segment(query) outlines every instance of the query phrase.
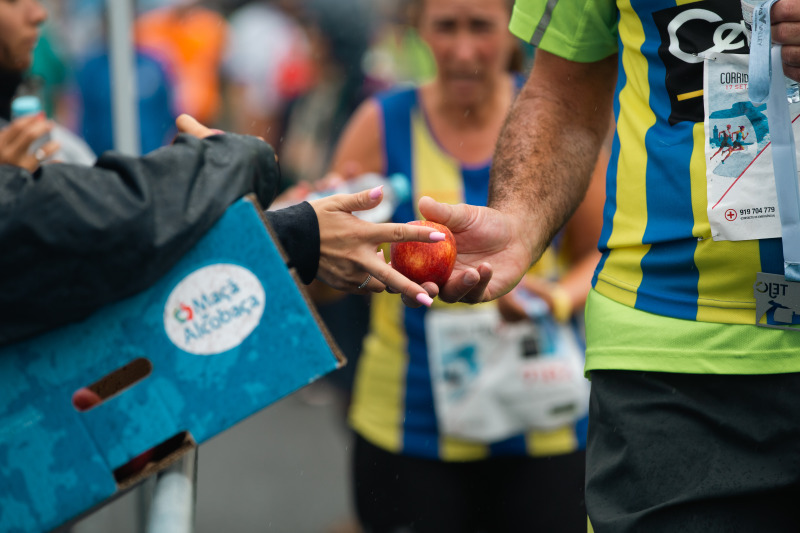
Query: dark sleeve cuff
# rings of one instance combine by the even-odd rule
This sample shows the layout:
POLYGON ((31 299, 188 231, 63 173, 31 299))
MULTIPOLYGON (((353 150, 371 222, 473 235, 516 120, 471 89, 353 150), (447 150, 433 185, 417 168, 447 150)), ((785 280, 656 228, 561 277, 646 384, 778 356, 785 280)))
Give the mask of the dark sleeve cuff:
POLYGON ((319 226, 316 213, 311 205, 307 201, 286 208, 274 211, 267 211, 265 215, 277 236, 288 257, 288 266, 296 270, 303 283, 308 284, 314 280, 318 269, 320 254, 320 239, 319 226))

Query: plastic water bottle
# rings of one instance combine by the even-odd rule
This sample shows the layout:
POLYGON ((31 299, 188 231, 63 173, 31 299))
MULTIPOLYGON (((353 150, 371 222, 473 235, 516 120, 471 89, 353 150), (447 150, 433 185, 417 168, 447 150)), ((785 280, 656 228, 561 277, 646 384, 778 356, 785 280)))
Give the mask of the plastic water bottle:
MULTIPOLYGON (((42 107, 40 99, 36 96, 32 95, 23 95, 14 98, 11 104, 11 119, 12 121, 18 118, 25 116, 42 112, 42 107)), ((50 133, 46 133, 38 139, 32 143, 29 149, 29 153, 34 153, 52 139, 50 133)))
POLYGON ((12 120, 24 116, 41 112, 42 108, 41 102, 38 97, 31 95, 17 96, 12 102, 11 109, 11 116, 12 120))
POLYGON ((519 285, 512 290, 511 294, 532 322, 536 325, 538 332, 538 337, 536 340, 539 346, 538 352, 543 355, 554 353, 555 349, 554 339, 556 338, 556 325, 555 321, 551 315, 549 307, 546 302, 538 296, 521 285, 519 285))
POLYGON ((355 178, 343 181, 331 189, 311 192, 306 199, 310 201, 336 194, 347 193, 345 194, 356 193, 383 185, 383 196, 379 205, 372 209, 361 211, 354 211, 353 215, 367 221, 376 223, 390 221, 398 205, 411 197, 411 187, 409 179, 404 174, 396 173, 386 177, 376 173, 365 173, 355 178))

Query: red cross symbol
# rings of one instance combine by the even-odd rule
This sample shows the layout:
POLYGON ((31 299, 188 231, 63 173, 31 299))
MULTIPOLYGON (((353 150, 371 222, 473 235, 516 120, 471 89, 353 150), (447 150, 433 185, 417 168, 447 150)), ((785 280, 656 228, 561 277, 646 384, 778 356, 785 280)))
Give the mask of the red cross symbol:
POLYGON ((736 211, 732 209, 728 209, 725 213, 725 217, 728 221, 732 221, 736 219, 737 215, 736 211))

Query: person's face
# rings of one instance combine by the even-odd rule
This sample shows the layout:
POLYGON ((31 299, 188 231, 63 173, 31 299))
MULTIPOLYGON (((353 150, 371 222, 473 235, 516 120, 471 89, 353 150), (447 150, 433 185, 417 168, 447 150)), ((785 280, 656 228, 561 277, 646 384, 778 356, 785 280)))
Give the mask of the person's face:
POLYGON ((39 27, 47 19, 47 10, 36 0, 0 0, 0 67, 10 70, 21 71, 28 69, 32 62, 32 53, 39 36, 39 27))
POLYGON ((451 100, 463 105, 471 105, 486 97, 487 93, 506 70, 515 42, 508 29, 510 14, 506 0, 423 0, 419 20, 419 33, 423 40, 429 45, 438 67, 438 77, 451 100))

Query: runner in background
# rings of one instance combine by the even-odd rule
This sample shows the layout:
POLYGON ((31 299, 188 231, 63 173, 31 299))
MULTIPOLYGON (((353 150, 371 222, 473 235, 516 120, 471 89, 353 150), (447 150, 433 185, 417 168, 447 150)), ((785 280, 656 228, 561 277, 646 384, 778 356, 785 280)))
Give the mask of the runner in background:
MULTIPOLYGON (((357 513, 365 532, 450 532, 585 531, 586 520, 583 502, 585 426, 585 409, 547 429, 516 426, 501 437, 482 431, 467 437, 452 430, 450 404, 438 392, 443 378, 480 381, 488 356, 465 345, 462 357, 453 360, 453 350, 438 349, 449 341, 439 336, 446 330, 455 342, 483 331, 494 332, 501 322, 497 304, 452 308, 434 303, 432 309, 407 309, 389 294, 373 295, 370 307, 370 328, 358 363, 349 420, 356 434, 353 461, 354 488, 357 513), (435 367, 449 366, 450 372, 437 372, 435 367), (481 367, 473 374, 458 369, 481 367)), ((405 222, 421 218, 414 206, 424 194, 448 203, 486 203, 490 168, 496 138, 522 81, 515 73, 521 66, 522 55, 507 29, 512 3, 505 0, 421 0, 413 3, 414 23, 435 58, 438 73, 428 84, 381 93, 363 104, 350 121, 335 154, 332 170, 346 175, 350 172, 402 173, 411 180, 412 196, 398 207, 392 220, 405 222)), ((598 254, 594 244, 599 235, 603 161, 598 164, 598 180, 568 228, 527 285, 547 312, 567 323, 584 302, 598 254)), ((515 320, 528 318, 510 294, 502 305, 504 315, 515 320)), ((576 383, 584 385, 581 352, 576 383)), ((471 395, 476 389, 466 386, 458 392, 471 395)), ((512 387, 511 379, 499 386, 512 387)))
POLYGON ((174 85, 175 114, 187 113, 202 123, 211 126, 219 124, 222 108, 220 71, 228 38, 227 22, 222 15, 213 10, 203 6, 200 0, 170 0, 163 6, 143 13, 136 19, 134 27, 134 41, 139 48, 155 57, 165 65, 174 85))

